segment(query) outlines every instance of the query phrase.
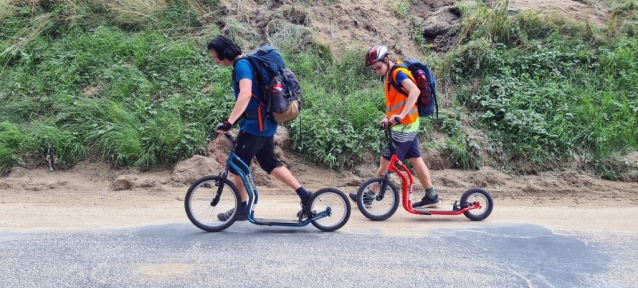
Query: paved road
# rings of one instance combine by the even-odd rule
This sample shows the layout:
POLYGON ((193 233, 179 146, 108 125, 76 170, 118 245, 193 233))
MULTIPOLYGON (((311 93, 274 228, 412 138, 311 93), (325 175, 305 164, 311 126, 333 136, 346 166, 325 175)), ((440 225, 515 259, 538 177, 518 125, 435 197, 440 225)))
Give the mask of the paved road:
POLYGON ((321 232, 312 226, 297 229, 255 226, 245 222, 239 222, 220 233, 204 233, 189 223, 181 223, 121 229, 60 230, 28 233, 0 232, 0 287, 216 287, 231 286, 268 287, 363 287, 424 287, 637 287, 638 234, 634 233, 602 232, 552 231, 537 225, 514 223, 470 223, 462 227, 413 230, 409 235, 388 235, 376 229, 354 231, 321 232))

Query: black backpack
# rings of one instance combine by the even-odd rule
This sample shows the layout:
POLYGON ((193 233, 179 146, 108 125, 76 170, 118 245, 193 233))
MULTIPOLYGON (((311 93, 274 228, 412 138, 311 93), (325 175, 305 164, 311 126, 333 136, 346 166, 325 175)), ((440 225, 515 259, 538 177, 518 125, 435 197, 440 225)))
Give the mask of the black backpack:
POLYGON ((437 118, 438 118, 438 104, 436 94, 436 81, 428 65, 425 64, 417 60, 412 59, 401 62, 394 66, 390 74, 389 84, 393 85, 396 90, 407 97, 408 93, 406 89, 401 86, 401 84, 396 82, 392 75, 395 69, 400 67, 407 68, 413 77, 417 86, 421 92, 416 102, 418 109, 419 117, 426 117, 432 115, 435 109, 437 118))
POLYGON ((256 75, 256 81, 262 89, 264 99, 259 99, 261 111, 247 111, 246 116, 247 119, 255 119, 255 117, 261 120, 266 117, 280 123, 291 121, 299 116, 301 105, 300 96, 301 92, 298 79, 294 73, 285 67, 284 61, 280 53, 274 48, 267 46, 262 46, 257 50, 243 57, 249 61, 256 75))

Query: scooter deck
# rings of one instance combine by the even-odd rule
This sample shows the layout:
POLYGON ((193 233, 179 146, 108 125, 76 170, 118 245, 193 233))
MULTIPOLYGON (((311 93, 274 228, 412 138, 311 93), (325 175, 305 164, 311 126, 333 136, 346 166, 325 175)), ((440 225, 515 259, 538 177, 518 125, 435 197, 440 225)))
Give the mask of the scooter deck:
POLYGON ((451 210, 443 208, 412 208, 412 211, 413 210, 419 214, 426 215, 459 215, 465 213, 465 212, 476 208, 474 205, 467 206, 462 208, 457 206, 455 202, 451 210))
POLYGON ((255 218, 255 221, 262 225, 268 225, 273 226, 271 225, 290 224, 297 224, 302 223, 297 220, 285 219, 275 219, 259 218, 255 218))
POLYGON ((456 212, 459 210, 451 210, 447 208, 412 208, 416 211, 421 212, 456 212))

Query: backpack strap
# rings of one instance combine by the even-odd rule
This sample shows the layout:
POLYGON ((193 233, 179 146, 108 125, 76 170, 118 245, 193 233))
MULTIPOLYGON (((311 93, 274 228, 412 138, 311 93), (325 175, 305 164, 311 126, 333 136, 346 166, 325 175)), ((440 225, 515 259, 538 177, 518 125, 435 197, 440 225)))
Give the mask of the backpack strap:
MULTIPOLYGON (((409 94, 407 90, 399 83, 396 81, 396 77, 398 73, 398 72, 402 71, 409 74, 409 71, 406 67, 401 64, 395 64, 395 66, 391 69, 388 81, 388 84, 393 86, 399 93, 407 97, 409 94), (399 70, 399 69, 403 69, 404 70, 399 70)), ((410 80, 414 81, 411 77, 410 80)))
POLYGON ((254 109, 245 111, 243 112, 241 117, 248 120, 258 120, 259 130, 260 131, 264 131, 264 122, 266 117, 266 113, 264 103, 253 93, 251 93, 251 97, 255 99, 260 103, 258 107, 254 109))
MULTIPOLYGON (((251 66, 253 70, 253 74, 256 76, 257 74, 255 70, 255 66, 254 65, 247 56, 243 56, 238 59, 234 59, 232 67, 233 67, 232 74, 232 76, 233 86, 236 79, 236 68, 235 68, 237 64, 240 60, 246 59, 251 66)), ((256 79, 257 79, 257 77, 253 77, 256 79)))
POLYGON ((237 59, 236 58, 233 62, 232 68, 233 67, 231 75, 231 78, 233 82, 233 86, 236 79, 236 71, 235 67, 238 61, 242 59, 244 59, 244 57, 240 57, 242 58, 237 59))

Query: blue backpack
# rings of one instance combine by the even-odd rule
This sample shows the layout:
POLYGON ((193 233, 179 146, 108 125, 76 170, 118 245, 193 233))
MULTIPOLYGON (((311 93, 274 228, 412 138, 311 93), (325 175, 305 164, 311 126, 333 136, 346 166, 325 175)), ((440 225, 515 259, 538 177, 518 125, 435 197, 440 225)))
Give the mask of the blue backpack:
POLYGON ((258 120, 263 120, 263 117, 267 117, 279 123, 290 121, 299 116, 301 106, 300 93, 301 92, 298 79, 294 73, 285 67, 284 61, 280 53, 275 49, 269 46, 263 46, 244 57, 249 61, 256 75, 256 81, 262 89, 263 93, 264 99, 257 99, 261 102, 258 120))
POLYGON ((388 82, 400 93, 407 97, 408 93, 406 89, 399 83, 396 82, 396 73, 394 73, 394 69, 401 67, 403 68, 407 68, 413 77, 417 86, 421 92, 416 102, 418 109, 419 117, 426 117, 432 115, 435 109, 437 118, 438 118, 438 104, 436 96, 436 82, 429 66, 415 59, 412 59, 397 63, 390 73, 390 78, 388 82))

